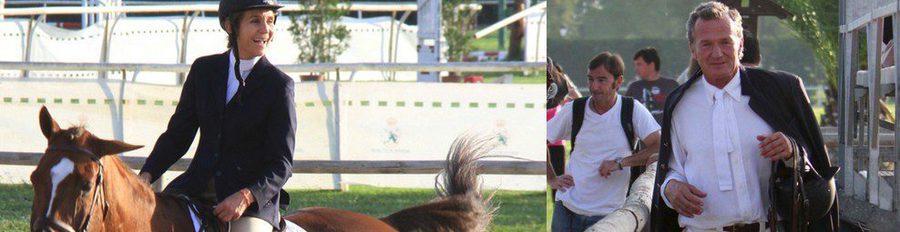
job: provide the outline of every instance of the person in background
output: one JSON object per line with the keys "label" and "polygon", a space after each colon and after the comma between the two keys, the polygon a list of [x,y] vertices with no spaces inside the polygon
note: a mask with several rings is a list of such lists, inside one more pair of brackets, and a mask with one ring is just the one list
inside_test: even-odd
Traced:
{"label": "person in background", "polygon": [[660,59],[656,49],[652,47],[647,47],[640,50],[634,54],[633,59],[635,70],[640,79],[629,84],[625,95],[635,99],[642,103],[652,114],[657,123],[661,122],[663,109],[668,95],[672,91],[678,86],[677,82],[671,79],[660,76]]}

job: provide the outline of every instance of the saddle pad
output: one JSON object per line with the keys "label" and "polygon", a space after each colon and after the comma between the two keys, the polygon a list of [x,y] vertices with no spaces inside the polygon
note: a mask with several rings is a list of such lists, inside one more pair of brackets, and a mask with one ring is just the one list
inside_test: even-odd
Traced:
{"label": "saddle pad", "polygon": [[201,225],[201,221],[198,216],[190,207],[191,206],[185,206],[189,209],[187,210],[190,214],[191,220],[193,224],[194,231],[196,232],[200,232]]}
{"label": "saddle pad", "polygon": [[284,232],[307,232],[304,229],[292,222],[287,220],[284,220],[285,222]]}

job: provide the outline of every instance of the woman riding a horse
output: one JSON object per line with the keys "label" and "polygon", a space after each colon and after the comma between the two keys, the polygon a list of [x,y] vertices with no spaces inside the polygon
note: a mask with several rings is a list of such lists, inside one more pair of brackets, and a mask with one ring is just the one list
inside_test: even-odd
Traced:
{"label": "woman riding a horse", "polygon": [[266,49],[274,35],[277,10],[282,7],[273,0],[222,0],[219,5],[219,23],[228,35],[228,52],[198,58],[194,61],[183,88],[179,102],[166,130],[158,139],[140,172],[140,176],[149,182],[155,181],[188,150],[199,128],[201,134],[198,148],[188,169],[169,184],[163,192],[183,195],[216,205],[214,213],[222,222],[231,222],[230,228],[239,231],[269,231],[279,228],[280,215],[279,206],[289,204],[288,194],[281,189],[291,175],[296,123],[294,104],[294,84],[291,78],[271,64],[265,57]]}

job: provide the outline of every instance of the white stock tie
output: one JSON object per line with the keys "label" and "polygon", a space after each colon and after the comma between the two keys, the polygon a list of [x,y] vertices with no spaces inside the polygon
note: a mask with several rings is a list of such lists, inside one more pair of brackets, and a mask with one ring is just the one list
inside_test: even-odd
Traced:
{"label": "white stock tie", "polygon": [[734,149],[728,127],[729,124],[735,122],[728,122],[728,110],[724,96],[725,90],[717,89],[714,95],[714,104],[712,114],[712,121],[714,153],[717,176],[720,191],[727,191],[733,189],[733,180],[731,168],[730,156]]}

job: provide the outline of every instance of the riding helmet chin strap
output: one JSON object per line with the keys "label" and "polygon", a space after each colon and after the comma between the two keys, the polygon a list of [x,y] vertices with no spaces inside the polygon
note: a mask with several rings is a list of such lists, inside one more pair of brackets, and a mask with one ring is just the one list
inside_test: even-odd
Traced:
{"label": "riding helmet chin strap", "polygon": [[[237,38],[240,34],[237,34],[234,38],[232,51],[234,55],[234,74],[239,83],[238,88],[231,100],[236,101],[236,103],[240,104],[241,95],[241,91],[245,84],[240,71],[240,62],[239,47],[238,43]],[[239,30],[239,22],[235,21],[231,25],[231,33],[238,33]],[[228,37],[231,38],[231,36]]]}

